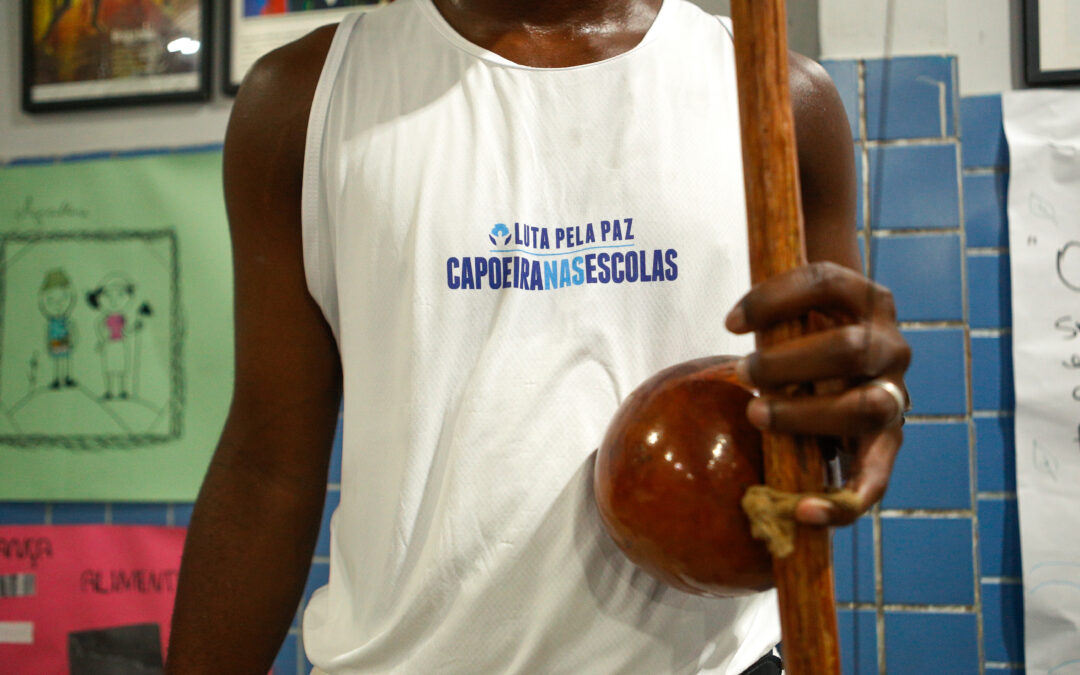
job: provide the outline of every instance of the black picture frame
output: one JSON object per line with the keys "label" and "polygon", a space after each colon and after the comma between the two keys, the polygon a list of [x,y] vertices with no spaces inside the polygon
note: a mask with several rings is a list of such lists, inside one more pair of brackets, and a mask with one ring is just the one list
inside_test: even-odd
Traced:
{"label": "black picture frame", "polygon": [[1043,64],[1044,47],[1041,43],[1040,18],[1041,10],[1044,0],[1024,0],[1023,10],[1024,26],[1025,80],[1029,86],[1058,86],[1080,84],[1080,58],[1074,67],[1048,69]]}
{"label": "black picture frame", "polygon": [[393,0],[279,0],[267,0],[264,4],[284,6],[302,4],[302,9],[288,9],[263,16],[245,16],[245,0],[225,0],[223,28],[222,89],[225,94],[233,96],[238,92],[242,80],[250,66],[259,56],[296,39],[321,26],[338,22],[347,14],[354,11],[363,11],[387,4]]}
{"label": "black picture frame", "polygon": [[[87,27],[86,34],[59,47],[53,31],[64,18],[64,14],[49,16],[46,34],[35,35],[35,26],[45,22],[34,14],[44,4],[39,0],[21,0],[22,75],[22,108],[33,113],[210,100],[213,0],[170,0],[166,4],[184,5],[183,24],[197,27],[198,35],[187,34],[183,25],[162,14],[147,18],[138,25],[117,27],[104,20]],[[55,3],[53,7],[68,11],[64,3]],[[194,42],[198,42],[197,49],[189,54]],[[152,47],[160,42],[160,52]],[[155,35],[155,23],[160,24]]]}

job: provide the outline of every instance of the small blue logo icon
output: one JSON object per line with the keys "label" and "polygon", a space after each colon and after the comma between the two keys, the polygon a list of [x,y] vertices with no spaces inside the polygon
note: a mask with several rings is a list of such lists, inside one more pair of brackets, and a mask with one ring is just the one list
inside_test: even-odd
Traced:
{"label": "small blue logo icon", "polygon": [[497,237],[503,238],[502,245],[507,245],[510,241],[510,233],[508,227],[502,223],[497,223],[492,229],[489,238],[493,245],[500,245],[496,238]]}

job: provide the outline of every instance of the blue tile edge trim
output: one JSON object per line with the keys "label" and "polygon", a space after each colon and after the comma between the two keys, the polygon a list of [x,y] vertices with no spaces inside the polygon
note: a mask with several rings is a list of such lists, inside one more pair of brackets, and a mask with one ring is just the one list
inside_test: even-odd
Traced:
{"label": "blue tile edge trim", "polygon": [[115,158],[132,158],[168,154],[183,154],[203,152],[219,151],[223,149],[223,143],[207,143],[173,147],[164,147],[129,149],[112,151],[107,150],[76,153],[65,155],[16,157],[6,161],[0,161],[0,167],[28,166],[47,165],[62,162],[76,162]]}

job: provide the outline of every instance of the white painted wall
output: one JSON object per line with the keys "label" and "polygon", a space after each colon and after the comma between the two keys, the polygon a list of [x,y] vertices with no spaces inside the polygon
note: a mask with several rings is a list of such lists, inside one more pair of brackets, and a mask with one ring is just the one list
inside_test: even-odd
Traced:
{"label": "white painted wall", "polygon": [[1022,54],[1019,19],[1020,0],[820,0],[820,43],[822,58],[860,58],[928,54],[945,54],[958,56],[960,88],[963,95],[998,93],[1018,88]]}
{"label": "white painted wall", "polygon": [[[0,162],[22,157],[53,156],[87,152],[218,143],[223,139],[232,99],[220,94],[220,66],[215,56],[213,101],[206,103],[120,108],[100,111],[82,111],[27,114],[21,110],[20,3],[16,0],[0,0]],[[811,55],[817,51],[816,0],[790,0],[791,40],[793,47]],[[693,0],[708,11],[723,14],[728,12],[729,0]],[[220,10],[225,2],[212,3]],[[221,31],[215,28],[215,39],[219,39]]]}

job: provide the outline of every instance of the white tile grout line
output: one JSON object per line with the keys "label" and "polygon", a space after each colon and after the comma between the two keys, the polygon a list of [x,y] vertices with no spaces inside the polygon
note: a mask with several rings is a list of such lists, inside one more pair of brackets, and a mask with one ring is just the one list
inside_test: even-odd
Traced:
{"label": "white tile grout line", "polygon": [[1017,493],[1014,491],[981,491],[976,494],[979,501],[1012,501],[1017,499]]}
{"label": "white tile grout line", "polygon": [[[938,90],[939,116],[939,129],[941,137],[948,137],[948,131],[947,112],[948,110],[948,99],[951,94],[955,97],[955,91],[947,91],[945,82],[936,82]],[[953,125],[954,130],[959,135],[959,130],[955,123],[955,118],[954,116]],[[952,81],[955,86],[956,75],[954,71],[952,74]],[[954,106],[953,112],[955,116],[955,108],[959,106]]]}
{"label": "white tile grout line", "polygon": [[[926,613],[953,614],[975,614],[975,605],[942,605],[907,603],[887,603],[883,605],[888,611],[895,612]],[[876,607],[874,603],[845,602],[837,604],[838,609],[849,611],[872,611]]]}
{"label": "white tile grout line", "polygon": [[929,147],[946,146],[960,143],[959,137],[955,135],[944,135],[937,137],[903,138],[891,139],[866,139],[866,143],[869,148],[880,149],[910,147]]}
{"label": "white tile grout line", "polygon": [[1009,168],[1006,166],[979,166],[975,167],[968,167],[963,169],[963,174],[966,176],[989,176],[1004,175],[1009,173]]}
{"label": "white tile grout line", "polygon": [[970,331],[972,338],[995,338],[1009,336],[1012,334],[1012,330],[1010,326],[1009,328],[983,328],[971,329]]}
{"label": "white tile grout line", "polygon": [[983,411],[973,411],[973,418],[977,419],[988,418],[993,418],[1014,417],[1015,415],[1014,410],[985,410]]}
{"label": "white tile grout line", "polygon": [[924,321],[902,321],[898,322],[900,330],[915,331],[927,331],[936,330],[959,329],[964,328],[964,322],[960,320]]}
{"label": "white tile grout line", "polygon": [[885,605],[886,611],[895,612],[926,613],[947,614],[974,614],[978,617],[979,611],[975,605],[933,605],[898,603],[890,603]]}
{"label": "white tile grout line", "polygon": [[962,225],[950,227],[921,227],[899,228],[880,228],[876,229],[872,236],[877,239],[922,236],[936,236],[957,235],[963,230]]}
{"label": "white tile grout line", "polygon": [[897,508],[880,509],[880,519],[896,520],[902,519],[960,520],[972,518],[974,513],[973,509],[927,509],[911,508],[907,509]]}
{"label": "white tile grout line", "polygon": [[914,423],[921,424],[948,424],[965,423],[967,419],[966,415],[907,415],[906,422],[910,424]]}
{"label": "white tile grout line", "polygon": [[[963,132],[962,125],[962,99],[959,89],[959,58],[953,58],[950,63],[951,67],[952,83],[953,86],[952,97],[954,104],[952,112],[953,114],[953,127],[954,131],[962,145]],[[962,172],[963,166],[961,161],[960,168]]]}

